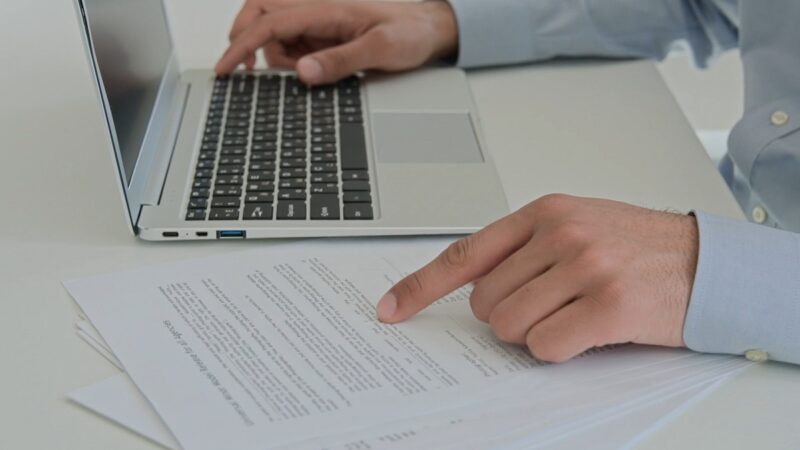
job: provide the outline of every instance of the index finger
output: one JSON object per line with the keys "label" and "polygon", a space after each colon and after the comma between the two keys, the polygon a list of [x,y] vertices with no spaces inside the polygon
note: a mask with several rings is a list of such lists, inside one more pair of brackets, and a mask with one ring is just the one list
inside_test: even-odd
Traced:
{"label": "index finger", "polygon": [[339,37],[341,20],[336,9],[305,7],[296,7],[282,10],[266,15],[262,15],[251,23],[231,44],[217,64],[215,69],[218,74],[225,74],[230,72],[268,42],[276,40],[288,40],[306,34],[310,37]]}
{"label": "index finger", "polygon": [[431,262],[394,285],[379,301],[377,311],[379,320],[388,323],[396,323],[407,319],[448,293],[484,275],[528,241],[532,235],[532,224],[527,222],[523,213],[518,211],[490,225],[474,234],[461,239],[452,244]]}

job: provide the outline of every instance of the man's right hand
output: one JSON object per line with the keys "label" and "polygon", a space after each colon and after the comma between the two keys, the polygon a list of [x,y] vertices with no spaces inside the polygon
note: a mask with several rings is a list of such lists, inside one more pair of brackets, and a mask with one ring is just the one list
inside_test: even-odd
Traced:
{"label": "man's right hand", "polygon": [[294,68],[305,83],[314,85],[334,82],[356,72],[369,69],[396,71],[411,69],[430,61],[448,56],[456,51],[458,35],[455,17],[450,5],[441,0],[410,3],[369,2],[354,0],[247,0],[237,17],[230,33],[231,44],[216,66],[217,74],[228,74],[243,62],[250,70],[255,65],[255,53],[262,47],[270,67]]}

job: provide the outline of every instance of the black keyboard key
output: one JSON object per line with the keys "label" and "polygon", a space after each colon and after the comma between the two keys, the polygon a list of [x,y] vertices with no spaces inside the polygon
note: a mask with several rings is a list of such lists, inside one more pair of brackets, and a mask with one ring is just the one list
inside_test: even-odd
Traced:
{"label": "black keyboard key", "polygon": [[281,170],[279,175],[281,179],[295,179],[299,178],[304,179],[307,177],[307,172],[302,168],[295,168],[293,169],[285,169]]}
{"label": "black keyboard key", "polygon": [[281,160],[280,165],[282,169],[299,168],[306,168],[306,160],[298,158],[285,158]]}
{"label": "black keyboard key", "polygon": [[306,216],[306,202],[302,201],[280,201],[277,205],[277,220],[305,220]]}
{"label": "black keyboard key", "polygon": [[201,170],[197,170],[195,174],[195,178],[211,178],[213,174],[212,170],[207,169],[203,169]]}
{"label": "black keyboard key", "polygon": [[266,163],[267,162],[274,162],[276,159],[276,152],[263,152],[259,153],[255,153],[251,154],[250,161],[257,161]]}
{"label": "black keyboard key", "polygon": [[267,192],[256,192],[254,193],[250,193],[246,194],[244,198],[245,204],[258,203],[274,203],[274,194]]}
{"label": "black keyboard key", "polygon": [[211,202],[211,208],[238,208],[240,205],[240,197],[214,197]]}
{"label": "black keyboard key", "polygon": [[310,192],[312,196],[316,194],[338,194],[339,190],[338,188],[338,184],[332,183],[328,183],[326,184],[312,184],[311,187]]}
{"label": "black keyboard key", "polygon": [[273,215],[273,208],[271,204],[253,203],[245,206],[244,210],[243,219],[246,220],[271,220]]}
{"label": "black keyboard key", "polygon": [[208,200],[205,198],[192,198],[189,202],[189,206],[188,204],[189,209],[204,209],[206,208],[208,204]]}
{"label": "black keyboard key", "polygon": [[253,153],[266,152],[272,152],[277,151],[277,143],[273,142],[261,142],[259,143],[253,143],[251,149]]}
{"label": "black keyboard key", "polygon": [[209,160],[205,160],[203,161],[199,161],[197,165],[197,169],[213,169],[215,165],[215,161]]}
{"label": "black keyboard key", "polygon": [[210,188],[211,186],[211,180],[208,178],[199,178],[194,181],[192,186],[194,190],[195,189]]}
{"label": "black keyboard key", "polygon": [[320,184],[334,183],[338,183],[338,174],[334,173],[320,173],[318,174],[313,174],[311,177],[311,183]]}
{"label": "black keyboard key", "polygon": [[276,142],[277,140],[277,134],[275,133],[259,133],[253,135],[251,140],[254,142]]}
{"label": "black keyboard key", "polygon": [[324,144],[317,144],[311,146],[311,154],[318,154],[337,153],[337,148],[335,144],[329,143]]}
{"label": "black keyboard key", "polygon": [[344,124],[359,124],[363,123],[363,119],[361,115],[357,115],[340,115],[340,122]]}
{"label": "black keyboard key", "polygon": [[283,190],[286,189],[305,189],[306,185],[305,180],[299,179],[289,179],[285,180],[278,181],[278,188]]}
{"label": "black keyboard key", "polygon": [[314,144],[323,144],[328,143],[332,144],[336,142],[336,139],[334,135],[315,135],[311,137],[311,143]]}
{"label": "black keyboard key", "polygon": [[337,163],[333,162],[328,162],[326,163],[317,163],[311,165],[311,171],[313,174],[320,173],[334,173],[338,172],[338,167]]}
{"label": "black keyboard key", "polygon": [[255,161],[250,163],[249,168],[250,172],[273,172],[276,166],[274,161]]}
{"label": "black keyboard key", "polygon": [[224,156],[220,159],[219,164],[222,165],[243,165],[245,162],[245,158],[241,156]]}
{"label": "black keyboard key", "polygon": [[343,191],[348,192],[355,191],[366,192],[370,192],[370,187],[369,183],[365,181],[358,180],[356,181],[343,181],[342,186],[343,184]]}
{"label": "black keyboard key", "polygon": [[370,179],[367,171],[343,171],[342,176],[342,180],[362,180],[366,181]]}
{"label": "black keyboard key", "polygon": [[210,193],[209,189],[195,189],[191,191],[191,198],[195,199],[200,198],[208,198],[210,194]]}
{"label": "black keyboard key", "polygon": [[311,131],[312,135],[323,135],[321,134],[330,135],[335,134],[335,127],[332,125],[315,125],[317,126],[312,126]]}
{"label": "black keyboard key", "polygon": [[202,144],[201,149],[202,152],[209,151],[216,151],[217,149],[217,144],[215,143],[204,143],[206,144]]}
{"label": "black keyboard key", "polygon": [[253,171],[251,170],[248,174],[248,182],[271,182],[275,180],[275,175],[273,171]]}
{"label": "black keyboard key", "polygon": [[244,167],[240,165],[222,165],[218,167],[217,172],[217,176],[236,175],[240,175],[244,173]]}
{"label": "black keyboard key", "polygon": [[292,158],[305,159],[306,157],[306,152],[303,150],[283,150],[281,153],[281,157],[284,159],[288,158]]}
{"label": "black keyboard key", "polygon": [[311,162],[314,163],[318,163],[337,162],[337,155],[333,153],[323,153],[321,154],[316,154],[312,155]]}
{"label": "black keyboard key", "polygon": [[238,220],[239,216],[239,208],[211,208],[209,218],[211,220]]}
{"label": "black keyboard key", "polygon": [[364,170],[368,169],[366,148],[366,145],[363,126],[351,124],[340,124],[341,151],[342,169],[347,170]]}
{"label": "black keyboard key", "polygon": [[306,193],[305,189],[291,189],[289,190],[282,190],[278,192],[278,200],[306,200]]}
{"label": "black keyboard key", "polygon": [[220,186],[234,185],[237,186],[241,185],[243,182],[243,177],[240,175],[226,175],[224,176],[218,176],[215,181],[215,185]]}
{"label": "black keyboard key", "polygon": [[206,220],[206,209],[188,209],[186,216],[186,221],[191,221]]}
{"label": "black keyboard key", "polygon": [[241,186],[220,186],[214,188],[213,192],[215,197],[219,196],[222,197],[237,197],[241,196],[242,192]]}
{"label": "black keyboard key", "polygon": [[368,192],[344,192],[343,196],[343,200],[345,204],[352,203],[372,203],[371,194]]}
{"label": "black keyboard key", "polygon": [[202,161],[206,160],[210,160],[212,161],[216,159],[216,151],[204,151],[199,154],[199,160]]}
{"label": "black keyboard key", "polygon": [[339,199],[338,195],[324,194],[326,195],[312,195],[310,205],[310,216],[312,220],[340,220],[340,212]]}
{"label": "black keyboard key", "polygon": [[369,220],[373,219],[373,212],[371,204],[361,203],[352,203],[350,204],[344,204],[344,218],[347,220]]}
{"label": "black keyboard key", "polygon": [[354,96],[343,96],[339,98],[338,103],[340,107],[360,107],[361,104],[360,97]]}
{"label": "black keyboard key", "polygon": [[247,190],[248,194],[252,193],[261,192],[270,192],[274,191],[275,186],[273,182],[249,182],[247,185]]}
{"label": "black keyboard key", "polygon": [[224,148],[219,152],[223,156],[242,156],[246,154],[246,149],[242,147],[226,147],[228,148]]}

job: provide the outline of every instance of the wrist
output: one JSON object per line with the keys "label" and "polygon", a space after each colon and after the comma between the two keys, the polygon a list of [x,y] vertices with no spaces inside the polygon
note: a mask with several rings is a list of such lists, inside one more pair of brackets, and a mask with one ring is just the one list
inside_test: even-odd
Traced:
{"label": "wrist", "polygon": [[455,13],[449,3],[445,0],[426,0],[420,4],[431,24],[434,35],[434,42],[433,51],[431,56],[431,60],[448,58],[452,56],[457,52],[458,44],[458,28]]}

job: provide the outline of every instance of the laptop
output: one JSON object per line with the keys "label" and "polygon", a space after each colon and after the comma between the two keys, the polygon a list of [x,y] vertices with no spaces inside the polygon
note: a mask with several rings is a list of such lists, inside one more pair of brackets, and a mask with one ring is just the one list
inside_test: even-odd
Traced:
{"label": "laptop", "polygon": [[401,75],[357,75],[328,86],[307,87],[290,71],[271,70],[240,72],[219,78],[210,70],[179,71],[163,0],[75,0],[88,56],[108,130],[109,151],[113,151],[120,182],[120,190],[133,233],[149,241],[380,235],[463,234],[473,232],[508,212],[508,205],[494,165],[484,142],[476,109],[464,72],[451,68],[428,68]]}

